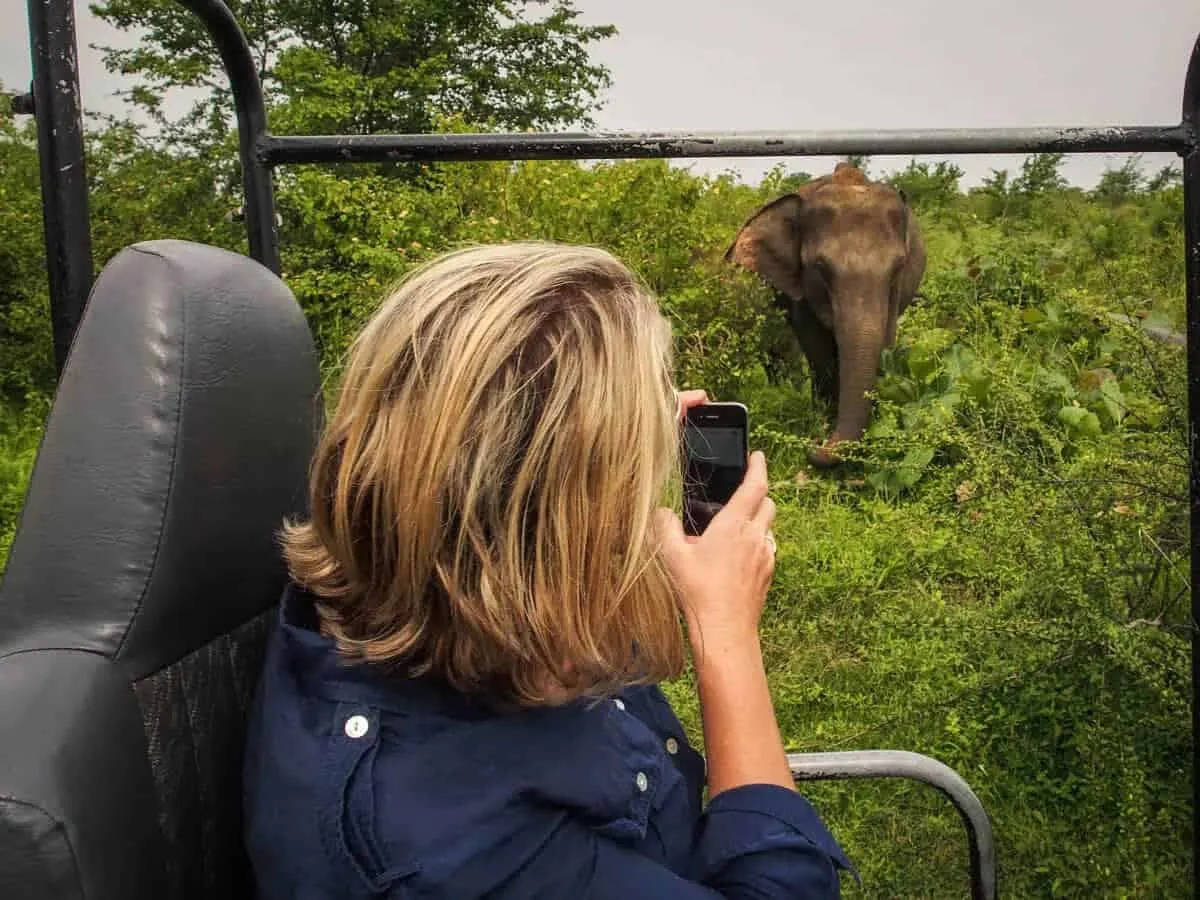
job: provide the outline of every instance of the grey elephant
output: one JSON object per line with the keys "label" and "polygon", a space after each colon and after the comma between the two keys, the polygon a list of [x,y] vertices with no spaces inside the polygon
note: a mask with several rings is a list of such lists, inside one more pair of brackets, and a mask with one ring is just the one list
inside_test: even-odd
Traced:
{"label": "grey elephant", "polygon": [[784,309],[812,370],[814,395],[828,404],[835,418],[833,432],[808,455],[813,465],[826,468],[841,462],[835,449],[840,442],[861,439],[871,410],[866,393],[873,389],[878,374],[882,349],[895,343],[898,317],[913,301],[925,271],[926,251],[915,216],[902,192],[886,184],[868,179],[862,171],[847,163],[840,163],[831,175],[822,176],[763,206],[742,226],[724,258],[754,272],[774,290],[777,304]]}

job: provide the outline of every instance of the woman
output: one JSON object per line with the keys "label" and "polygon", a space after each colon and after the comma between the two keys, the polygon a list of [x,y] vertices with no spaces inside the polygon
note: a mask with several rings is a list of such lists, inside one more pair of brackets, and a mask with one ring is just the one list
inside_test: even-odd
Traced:
{"label": "woman", "polygon": [[[269,647],[250,732],[245,778],[248,847],[263,900],[385,897],[608,900],[837,897],[844,854],[792,783],[766,684],[757,625],[775,564],[765,460],[755,452],[742,487],[699,539],[685,538],[677,515],[663,505],[678,485],[680,411],[705,400],[704,392],[672,389],[670,327],[632,273],[603,250],[545,243],[521,243],[459,250],[419,269],[386,300],[352,345],[337,407],[314,458],[308,522],[287,524],[282,538],[291,579]],[[695,661],[708,764],[691,747],[657,683],[681,673],[688,643]]]}

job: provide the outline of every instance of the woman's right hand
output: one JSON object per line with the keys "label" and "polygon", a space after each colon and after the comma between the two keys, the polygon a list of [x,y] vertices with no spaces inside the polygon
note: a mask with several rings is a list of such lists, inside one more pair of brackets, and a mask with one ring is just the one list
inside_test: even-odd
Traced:
{"label": "woman's right hand", "polygon": [[698,657],[744,645],[746,641],[757,641],[759,621],[774,571],[774,550],[767,536],[777,514],[774,503],[767,494],[768,483],[765,457],[758,451],[750,455],[746,474],[741,485],[700,536],[688,537],[673,510],[660,509],[658,523],[663,558],[677,586],[694,651]]}

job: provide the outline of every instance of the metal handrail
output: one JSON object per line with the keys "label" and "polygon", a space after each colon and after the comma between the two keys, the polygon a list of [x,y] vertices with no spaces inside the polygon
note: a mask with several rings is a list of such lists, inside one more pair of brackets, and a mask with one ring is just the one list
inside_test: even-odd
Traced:
{"label": "metal handrail", "polygon": [[804,753],[789,753],[787,758],[794,780],[801,781],[832,780],[869,778],[902,778],[916,780],[934,787],[949,799],[962,818],[968,836],[971,892],[972,900],[997,900],[997,884],[995,848],[990,820],[982,804],[967,782],[954,770],[934,758],[913,752],[893,750],[861,750],[855,751]]}
{"label": "metal handrail", "polygon": [[1076,152],[1082,146],[1089,152],[1179,152],[1189,147],[1190,133],[1184,126],[1147,125],[1143,126],[1080,126],[1072,127],[780,132],[654,132],[439,134],[394,134],[311,136],[263,136],[258,147],[258,161],[267,165],[322,162],[459,161],[534,159],[560,159],[770,157],[866,154],[946,154]]}

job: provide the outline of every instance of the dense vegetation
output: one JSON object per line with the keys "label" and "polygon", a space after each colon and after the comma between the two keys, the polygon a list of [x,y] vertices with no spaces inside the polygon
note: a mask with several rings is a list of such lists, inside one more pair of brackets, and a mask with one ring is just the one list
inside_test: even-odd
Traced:
{"label": "dense vegetation", "polygon": [[[468,164],[399,170],[296,167],[278,178],[285,277],[309,315],[331,377],[347,339],[395,277],[430,255],[464,243],[535,237],[599,244],[616,252],[652,285],[677,331],[681,383],[750,405],[756,445],[768,451],[779,509],[779,571],[763,629],[784,738],[797,751],[887,747],[931,753],[962,773],[979,793],[997,828],[1003,893],[1012,897],[1185,897],[1191,853],[1184,364],[1181,349],[1148,334],[1183,323],[1182,193],[1173,171],[1145,180],[1131,164],[1087,191],[1063,183],[1057,156],[1037,156],[967,192],[955,166],[915,164],[891,175],[917,207],[931,252],[923,299],[902,320],[898,347],[886,354],[873,424],[850,464],[832,475],[807,469],[803,451],[824,433],[823,411],[812,404],[802,357],[763,285],[720,258],[747,213],[806,177],[779,169],[755,187],[728,176],[701,178],[659,162]],[[53,384],[35,150],[28,122],[0,124],[0,559],[10,542]],[[89,140],[97,266],[137,239],[180,237],[243,250],[227,132],[196,116],[178,128],[206,129],[201,151],[176,138],[151,143],[120,121],[94,127]],[[938,794],[899,781],[810,785],[807,790],[857,863],[864,884],[846,883],[847,897],[964,897],[965,841],[957,817]],[[560,121],[579,118],[597,70],[568,92]],[[693,693],[683,684],[670,687],[681,713],[699,739]],[[273,115],[304,123],[303,90],[280,100]],[[442,128],[464,128],[449,107],[428,119]],[[112,0],[109,9],[144,10],[149,4]]]}

